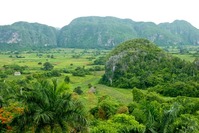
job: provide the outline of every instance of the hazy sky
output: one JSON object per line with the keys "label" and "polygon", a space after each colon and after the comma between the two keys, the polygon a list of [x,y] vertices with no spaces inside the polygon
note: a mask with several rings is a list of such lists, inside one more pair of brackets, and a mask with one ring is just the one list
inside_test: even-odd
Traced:
{"label": "hazy sky", "polygon": [[199,29],[199,9],[198,0],[0,0],[0,25],[12,24],[13,23],[19,21],[36,22],[60,28],[68,24],[75,18],[83,16],[112,16],[120,18],[129,18],[135,21],[151,21],[156,23],[167,22],[171,22],[177,19],[182,20],[186,20]]}

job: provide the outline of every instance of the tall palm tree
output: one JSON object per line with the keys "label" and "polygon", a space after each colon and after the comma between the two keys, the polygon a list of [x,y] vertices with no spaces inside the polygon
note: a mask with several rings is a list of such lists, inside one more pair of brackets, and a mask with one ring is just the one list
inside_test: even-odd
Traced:
{"label": "tall palm tree", "polygon": [[35,83],[32,88],[23,89],[23,90],[18,96],[19,100],[25,105],[24,112],[13,119],[12,124],[13,125],[15,126],[17,131],[22,132],[30,131],[37,133],[48,130],[48,131],[53,132],[54,130],[59,128],[62,132],[66,132],[70,129],[75,129],[84,130],[86,127],[87,123],[84,112],[83,107],[83,105],[79,102],[73,99],[71,95],[65,91],[64,92],[63,86],[59,87],[57,83],[54,79],[53,84],[53,85],[46,81],[43,81],[39,83]]}

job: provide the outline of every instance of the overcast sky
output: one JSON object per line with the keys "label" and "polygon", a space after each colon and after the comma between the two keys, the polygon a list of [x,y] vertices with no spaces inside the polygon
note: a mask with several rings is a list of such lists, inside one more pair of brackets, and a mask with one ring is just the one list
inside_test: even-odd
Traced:
{"label": "overcast sky", "polygon": [[36,22],[60,28],[70,23],[74,19],[78,17],[87,16],[112,16],[120,18],[129,18],[135,21],[151,21],[157,24],[163,22],[171,22],[177,19],[180,20],[185,20],[191,23],[191,24],[199,29],[199,9],[198,0],[0,0],[0,25],[4,25],[11,24],[18,21]]}

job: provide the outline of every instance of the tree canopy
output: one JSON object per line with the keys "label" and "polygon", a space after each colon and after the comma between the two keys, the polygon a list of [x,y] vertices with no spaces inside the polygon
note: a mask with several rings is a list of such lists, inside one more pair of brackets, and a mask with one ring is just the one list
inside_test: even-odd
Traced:
{"label": "tree canopy", "polygon": [[[101,83],[112,86],[116,87],[127,88],[132,88],[136,87],[142,89],[150,88],[151,90],[156,91],[165,95],[170,96],[176,96],[180,95],[189,96],[194,96],[198,95],[199,91],[198,86],[199,88],[197,81],[199,77],[199,72],[196,63],[187,62],[179,58],[173,56],[165,52],[159,48],[151,42],[145,39],[133,39],[135,40],[130,40],[123,43],[119,45],[114,49],[110,53],[106,62],[105,69],[105,73],[101,79]],[[190,93],[187,92],[194,92]]]}

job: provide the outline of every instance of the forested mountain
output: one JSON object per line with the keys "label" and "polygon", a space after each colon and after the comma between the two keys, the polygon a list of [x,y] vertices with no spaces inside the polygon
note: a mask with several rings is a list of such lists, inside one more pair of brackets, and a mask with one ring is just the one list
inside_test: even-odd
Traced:
{"label": "forested mountain", "polygon": [[17,48],[22,48],[33,47],[37,48],[47,46],[57,46],[57,32],[58,32],[55,28],[45,25],[37,23],[18,22],[14,23],[15,24],[4,26],[0,26],[0,45],[1,49]]}
{"label": "forested mountain", "polygon": [[173,56],[165,52],[159,48],[151,42],[145,39],[133,39],[135,40],[130,40],[123,43],[119,45],[113,50],[108,57],[105,68],[105,73],[102,79],[101,78],[101,83],[103,83],[110,86],[126,88],[132,88],[134,87],[142,89],[146,89],[151,88],[149,89],[154,90],[164,95],[171,96],[199,96],[199,85],[197,81],[199,77],[199,71],[196,64],[184,61],[177,57],[173,57]]}
{"label": "forested mountain", "polygon": [[140,38],[145,38],[159,45],[199,45],[199,30],[194,27],[189,23],[185,21],[181,20],[177,20],[172,23],[162,23],[158,25],[152,22],[136,22],[129,19],[122,19],[111,17],[81,17],[74,20],[68,25],[64,27],[60,30],[60,34],[58,40],[58,45],[62,47],[78,47],[87,48],[85,47],[92,48],[108,48],[113,47],[120,43],[129,39]]}
{"label": "forested mountain", "polygon": [[65,26],[59,30],[55,28],[45,25],[36,23],[18,22],[11,25],[0,26],[0,46],[1,50],[3,49],[18,48],[27,48],[34,47],[38,48],[46,46],[78,48],[112,48],[120,43],[130,39],[140,38],[144,38],[148,39],[158,45],[199,45],[199,30],[186,21],[181,20],[177,20],[172,23],[166,23],[156,24],[152,22],[136,22],[132,20],[128,19],[121,19],[113,17],[95,17],[82,17],[74,19],[70,24]]}
{"label": "forested mountain", "polygon": [[104,17],[106,18],[100,17],[82,17],[74,20],[68,25],[64,27],[60,30],[60,34],[58,40],[58,45],[62,47],[72,47],[93,48],[111,48],[118,44],[118,43],[128,39],[138,37],[137,33],[133,27],[134,21],[127,19],[121,19],[110,17]]}
{"label": "forested mountain", "polygon": [[191,24],[187,22],[182,20],[180,21],[181,20],[177,20],[172,23],[163,23],[159,24],[159,28],[160,27],[165,30],[169,31],[172,35],[176,37],[176,42],[173,43],[175,44],[189,44],[198,45],[199,43],[199,30],[191,25]]}

